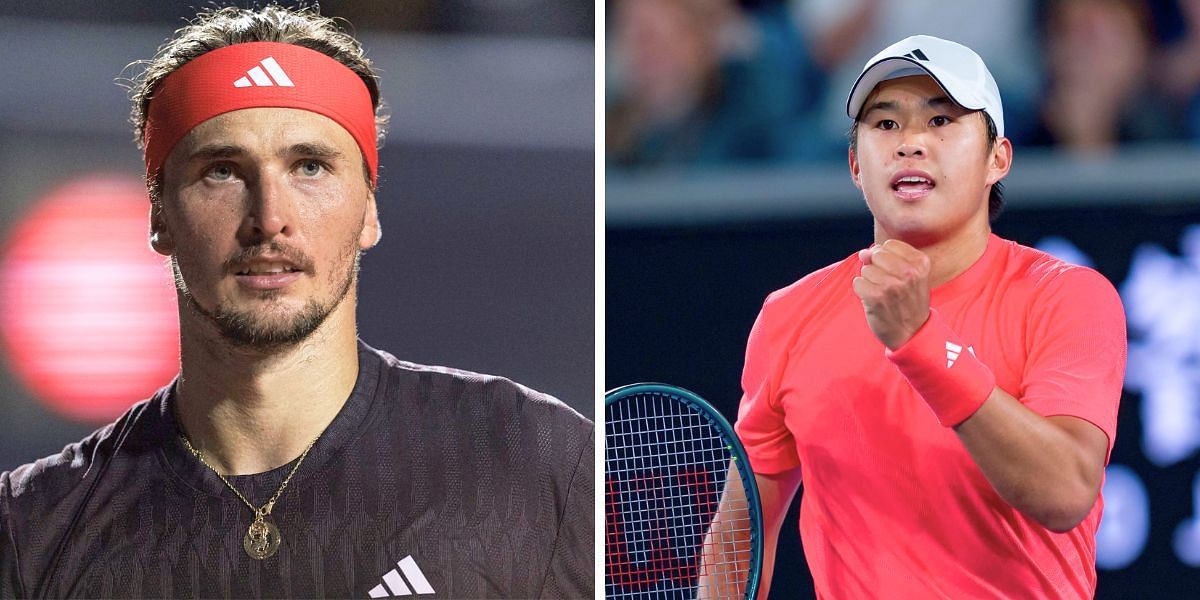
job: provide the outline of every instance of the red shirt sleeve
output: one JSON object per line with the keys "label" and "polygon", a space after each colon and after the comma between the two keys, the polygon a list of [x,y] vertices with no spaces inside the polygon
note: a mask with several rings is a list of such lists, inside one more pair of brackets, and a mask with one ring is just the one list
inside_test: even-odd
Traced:
{"label": "red shirt sleeve", "polygon": [[786,426],[784,410],[777,397],[779,382],[787,357],[787,333],[782,320],[773,320],[770,315],[773,300],[769,297],[753,327],[748,340],[742,380],[743,395],[740,403],[735,430],[744,445],[753,470],[756,474],[775,474],[797,467],[800,463],[793,438]]}
{"label": "red shirt sleeve", "polygon": [[1073,267],[1056,273],[1035,302],[1026,325],[1027,360],[1018,397],[1030,409],[1044,416],[1067,415],[1084,419],[1099,427],[1108,437],[1108,450],[1111,455],[1126,362],[1127,336],[1123,306],[1119,296],[1108,280],[1094,270],[1081,267]]}

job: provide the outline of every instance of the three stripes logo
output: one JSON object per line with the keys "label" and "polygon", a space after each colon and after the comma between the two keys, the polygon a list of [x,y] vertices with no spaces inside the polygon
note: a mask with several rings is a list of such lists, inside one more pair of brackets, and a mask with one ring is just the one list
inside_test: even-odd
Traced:
{"label": "three stripes logo", "polygon": [[434,590],[410,554],[397,563],[398,569],[392,569],[382,577],[383,583],[375,586],[368,593],[370,598],[385,598],[416,595],[435,594]]}
{"label": "three stripes logo", "polygon": [[[963,350],[963,346],[947,341],[945,345],[947,353],[947,368],[952,367]],[[968,346],[967,349],[973,356],[976,356],[972,346]]]}
{"label": "three stripes logo", "polygon": [[914,50],[902,56],[916,60],[925,61],[929,61],[928,57],[923,53],[921,49],[914,49]]}
{"label": "three stripes logo", "polygon": [[233,83],[234,87],[240,88],[257,86],[262,87],[274,86],[287,87],[294,87],[294,84],[278,63],[273,57],[266,57],[256,66],[248,71],[246,76],[241,77]]}

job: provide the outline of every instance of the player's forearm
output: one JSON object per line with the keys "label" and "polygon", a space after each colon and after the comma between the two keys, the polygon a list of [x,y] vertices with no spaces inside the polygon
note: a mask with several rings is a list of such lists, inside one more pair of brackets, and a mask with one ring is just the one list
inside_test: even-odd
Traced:
{"label": "player's forearm", "polygon": [[[713,543],[727,543],[724,554],[731,555],[730,548],[748,548],[750,532],[744,523],[750,518],[748,499],[741,483],[740,472],[736,463],[731,463],[726,485],[716,514],[707,534],[701,557],[698,586],[698,598],[733,598],[743,596],[749,568],[749,556],[737,564],[738,576],[729,576],[717,564],[722,553]],[[759,507],[763,530],[762,560],[757,598],[767,598],[770,587],[779,535],[784,520],[801,482],[801,469],[797,467],[783,472],[769,475],[754,475],[759,494]],[[737,587],[731,586],[729,582],[738,582]]]}
{"label": "player's forearm", "polygon": [[[718,598],[741,598],[745,592],[745,574],[749,572],[749,560],[743,560],[730,567],[716,567],[719,555],[734,556],[734,548],[747,548],[750,543],[749,531],[744,527],[728,527],[724,524],[742,515],[728,512],[719,511],[707,535],[702,556],[697,599]],[[775,518],[764,520],[762,559],[757,598],[768,598],[782,518]],[[728,545],[722,552],[717,551],[716,543],[722,543]],[[735,577],[731,576],[723,571],[735,572],[741,575]]]}
{"label": "player's forearm", "polygon": [[698,600],[744,597],[746,584],[745,577],[749,570],[749,556],[744,550],[738,553],[737,548],[747,549],[750,544],[750,532],[745,526],[731,526],[731,524],[745,519],[745,510],[741,508],[736,514],[723,502],[708,531],[702,550],[697,589]]}
{"label": "player's forearm", "polygon": [[772,579],[779,535],[779,528],[766,527],[764,533],[762,567],[757,594],[757,598],[762,599],[768,598]]}
{"label": "player's forearm", "polygon": [[1007,503],[1049,529],[1060,532],[1072,529],[1089,513],[1099,492],[1103,464],[1096,464],[1095,451],[1054,417],[1046,418],[1030,410],[997,386],[987,400],[971,417],[954,428],[958,437],[992,486]]}
{"label": "player's forearm", "polygon": [[710,524],[701,551],[697,591],[697,599],[735,598],[744,596],[745,576],[749,569],[749,557],[744,551],[738,552],[739,548],[744,549],[750,547],[750,536],[748,500],[735,462],[731,462],[719,504]]}
{"label": "player's forearm", "polygon": [[[768,597],[773,574],[778,542],[783,523],[794,498],[799,489],[802,477],[800,467],[769,475],[754,475],[759,492],[763,529],[762,566],[757,594],[757,598],[764,599]],[[793,557],[793,560],[800,560],[800,557]]]}

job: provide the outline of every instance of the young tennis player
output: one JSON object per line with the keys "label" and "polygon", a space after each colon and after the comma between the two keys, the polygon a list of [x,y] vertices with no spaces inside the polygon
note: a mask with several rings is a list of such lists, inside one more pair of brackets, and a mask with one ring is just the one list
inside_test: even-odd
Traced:
{"label": "young tennis player", "polygon": [[163,45],[134,86],[133,119],[145,153],[152,247],[171,261],[178,290],[182,364],[177,379],[109,426],[49,457],[0,475],[0,597],[544,597],[591,597],[593,588],[593,425],[562,403],[505,379],[401,361],[362,342],[356,336],[356,284],[360,256],[381,238],[376,206],[380,98],[376,75],[358,42],[314,11],[269,6],[260,10],[224,9],[205,13]]}
{"label": "young tennis player", "polygon": [[965,46],[929,36],[913,36],[888,47],[867,62],[848,96],[847,113],[852,120],[848,163],[852,182],[862,191],[874,221],[873,244],[768,296],[750,335],[742,381],[743,392],[736,429],[746,447],[762,499],[766,544],[762,597],[766,596],[774,563],[792,564],[799,557],[774,557],[783,515],[802,483],[800,533],[819,598],[1091,598],[1095,590],[1095,535],[1102,511],[1101,484],[1114,437],[1126,352],[1123,310],[1118,295],[1102,275],[993,235],[990,226],[1002,206],[1001,183],[1014,161],[997,86],[981,58]]}

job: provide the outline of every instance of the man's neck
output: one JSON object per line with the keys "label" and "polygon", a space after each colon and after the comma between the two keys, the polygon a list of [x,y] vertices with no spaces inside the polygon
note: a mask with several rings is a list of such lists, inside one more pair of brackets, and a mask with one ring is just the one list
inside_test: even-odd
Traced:
{"label": "man's neck", "polygon": [[353,389],[358,373],[357,346],[354,323],[354,301],[343,302],[311,336],[294,346],[266,352],[235,346],[217,333],[211,323],[200,321],[205,318],[181,309],[182,370],[178,388],[177,419],[193,446],[202,452],[206,461],[224,475],[254,474],[274,469],[296,459],[336,416]]}
{"label": "man's neck", "polygon": [[966,228],[961,232],[945,238],[929,240],[923,239],[907,239],[903,236],[892,236],[876,222],[874,235],[876,244],[881,244],[888,239],[895,237],[912,245],[925,254],[930,260],[930,290],[948,282],[965,271],[983,256],[986,250],[991,232],[985,221],[985,225],[981,227],[975,226]]}

